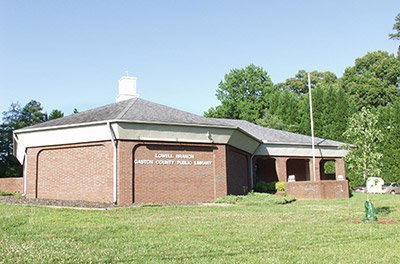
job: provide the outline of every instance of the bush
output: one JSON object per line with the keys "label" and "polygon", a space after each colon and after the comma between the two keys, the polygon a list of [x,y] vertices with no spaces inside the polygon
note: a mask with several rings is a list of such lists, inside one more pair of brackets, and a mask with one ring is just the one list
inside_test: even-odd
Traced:
{"label": "bush", "polygon": [[275,186],[276,182],[266,182],[260,181],[254,186],[254,190],[255,192],[268,193],[276,193],[276,188]]}
{"label": "bush", "polygon": [[0,196],[12,196],[17,194],[15,192],[5,191],[0,190]]}
{"label": "bush", "polygon": [[282,192],[286,191],[285,190],[285,182],[277,182],[275,185],[276,190]]}
{"label": "bush", "polygon": [[251,192],[246,195],[240,195],[236,196],[232,195],[229,195],[225,197],[217,199],[215,202],[218,203],[239,204],[240,205],[268,205],[285,204],[293,202],[296,200],[293,196],[287,195],[282,196],[278,196],[266,193],[257,193]]}

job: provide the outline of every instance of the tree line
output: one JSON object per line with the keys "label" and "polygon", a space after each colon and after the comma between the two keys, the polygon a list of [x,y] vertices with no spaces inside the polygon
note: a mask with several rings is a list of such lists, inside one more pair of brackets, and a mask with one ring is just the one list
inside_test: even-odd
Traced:
{"label": "tree line", "polygon": [[22,128],[58,118],[63,117],[64,113],[57,109],[53,110],[48,114],[42,110],[43,108],[40,103],[34,100],[32,100],[23,107],[18,103],[12,103],[7,111],[3,112],[2,122],[0,125],[0,177],[18,177],[22,176],[22,167],[16,158],[12,155],[13,151],[13,131]]}
{"label": "tree line", "polygon": [[[353,186],[363,183],[368,176],[381,176],[386,181],[400,181],[400,57],[400,45],[397,56],[384,51],[375,51],[355,60],[354,65],[347,67],[340,78],[330,71],[311,71],[311,85],[313,97],[314,127],[315,136],[354,144],[351,152],[347,159],[347,175]],[[301,69],[292,77],[281,83],[274,84],[267,72],[261,67],[252,64],[244,68],[231,70],[218,85],[216,96],[221,104],[206,111],[203,116],[218,118],[243,119],[264,126],[307,135],[311,135],[308,96],[308,85],[307,72]],[[0,125],[0,177],[22,176],[22,167],[12,154],[13,130],[25,127],[64,116],[60,110],[54,110],[47,116],[39,102],[32,100],[22,108],[18,103],[12,103],[7,112],[3,112],[3,119]],[[389,34],[389,39],[400,40],[400,14],[395,17],[394,33]],[[75,108],[74,113],[78,112]]]}
{"label": "tree line", "polygon": [[[353,144],[351,151],[347,158],[347,175],[353,186],[362,184],[368,176],[380,176],[386,181],[400,181],[400,74],[400,45],[397,56],[384,51],[373,51],[355,60],[354,65],[347,67],[340,78],[331,72],[311,71],[311,81],[315,136]],[[295,76],[288,79],[281,83],[274,84],[267,72],[261,67],[252,64],[242,69],[232,69],[219,84],[216,93],[216,98],[220,101],[220,105],[211,108],[203,114],[207,117],[238,119],[243,119],[264,126],[307,135],[311,135],[308,94],[308,78],[306,70],[299,70]],[[389,34],[390,39],[400,40],[400,13],[395,19],[393,29],[395,33]]]}

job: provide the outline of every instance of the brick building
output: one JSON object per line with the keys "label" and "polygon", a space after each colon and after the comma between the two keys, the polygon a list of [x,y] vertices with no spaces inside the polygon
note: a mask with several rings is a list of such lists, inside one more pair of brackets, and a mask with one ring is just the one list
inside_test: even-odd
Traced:
{"label": "brick building", "polygon": [[[14,153],[24,167],[24,174],[21,182],[11,183],[11,187],[18,188],[29,198],[76,200],[124,204],[139,203],[179,203],[206,202],[230,194],[244,194],[251,190],[258,181],[284,181],[288,192],[299,198],[337,198],[348,197],[348,183],[345,177],[345,167],[342,159],[347,151],[339,149],[340,142],[316,138],[315,154],[316,158],[315,172],[312,163],[311,137],[263,127],[242,120],[214,119],[199,116],[145,100],[138,97],[136,93],[136,79],[132,77],[122,77],[119,82],[119,93],[115,103],[14,131]],[[335,172],[326,173],[326,162],[334,163]],[[0,189],[9,183],[5,178],[0,184]],[[296,179],[288,183],[288,177]]]}

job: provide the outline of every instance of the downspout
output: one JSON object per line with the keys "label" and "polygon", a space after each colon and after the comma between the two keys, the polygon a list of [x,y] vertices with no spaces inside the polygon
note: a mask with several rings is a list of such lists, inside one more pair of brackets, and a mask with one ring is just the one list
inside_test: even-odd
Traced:
{"label": "downspout", "polygon": [[111,138],[112,143],[113,147],[113,203],[117,203],[117,140],[114,131],[110,122],[107,122],[108,127],[109,127]]}
{"label": "downspout", "polygon": [[[22,196],[26,196],[27,188],[27,159],[28,161],[27,153],[27,149],[25,148],[24,152],[24,156],[22,164],[23,166],[23,187],[23,192]],[[16,158],[17,156],[17,146],[19,145],[19,141],[17,135],[13,133],[13,154]]]}
{"label": "downspout", "polygon": [[24,157],[23,172],[23,184],[24,184],[23,188],[23,192],[22,196],[26,196],[27,188],[27,171],[28,159],[27,154],[25,149]]}
{"label": "downspout", "polygon": [[260,143],[250,158],[250,175],[251,183],[250,185],[251,189],[250,187],[251,191],[254,187],[253,183],[254,185],[253,172],[254,174],[253,167],[253,159],[258,150],[259,150],[260,146],[262,146],[262,143]]}

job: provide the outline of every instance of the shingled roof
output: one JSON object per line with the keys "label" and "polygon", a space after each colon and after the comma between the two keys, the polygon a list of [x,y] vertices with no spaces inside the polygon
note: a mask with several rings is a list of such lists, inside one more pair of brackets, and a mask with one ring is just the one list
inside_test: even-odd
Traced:
{"label": "shingled roof", "polygon": [[186,124],[197,125],[220,126],[231,126],[225,122],[214,119],[207,118],[183,111],[170,107],[152,102],[139,98],[134,98],[85,111],[31,126],[23,129],[43,128],[48,127],[70,125],[88,123],[113,120],[126,121],[163,123],[168,124]]}
{"label": "shingled roof", "polygon": [[[152,102],[139,98],[134,98],[85,111],[49,121],[25,128],[20,131],[31,129],[56,127],[68,125],[76,125],[97,122],[114,120],[132,122],[147,122],[163,124],[197,125],[215,127],[238,128],[255,138],[266,143],[298,144],[307,145],[311,145],[311,137],[309,136],[259,126],[244,120],[223,119],[213,118],[207,118],[183,111],[170,107]],[[340,146],[344,143],[319,138],[315,138],[316,145],[325,146]]]}
{"label": "shingled roof", "polygon": [[[228,125],[235,126],[241,129],[254,137],[259,139],[266,143],[272,143],[295,144],[300,144],[311,145],[311,137],[304,135],[281,130],[274,129],[260,126],[244,120],[224,119],[215,119],[224,122]],[[322,146],[335,146],[339,147],[345,143],[315,137],[315,144]]]}

